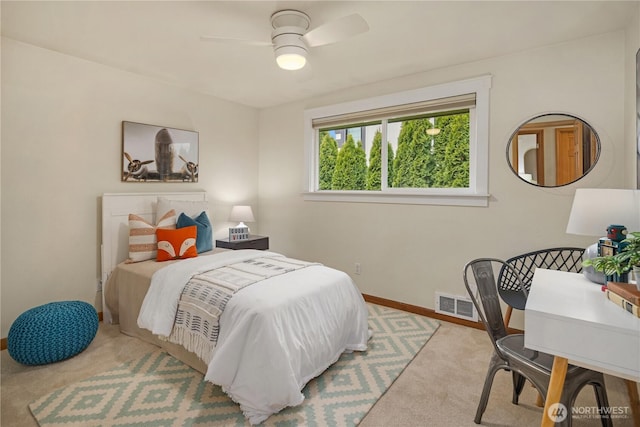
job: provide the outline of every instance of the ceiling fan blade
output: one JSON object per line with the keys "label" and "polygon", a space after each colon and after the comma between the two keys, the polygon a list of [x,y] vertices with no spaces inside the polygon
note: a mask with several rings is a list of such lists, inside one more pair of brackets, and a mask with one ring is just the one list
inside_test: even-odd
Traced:
{"label": "ceiling fan blade", "polygon": [[264,41],[244,39],[234,38],[230,37],[208,36],[200,36],[201,41],[211,41],[219,43],[234,44],[238,45],[238,44],[254,46],[271,46],[274,44],[270,41]]}
{"label": "ceiling fan blade", "polygon": [[306,33],[303,38],[309,47],[321,46],[331,44],[354,36],[365,32],[369,30],[369,26],[362,16],[356,13],[326,23]]}

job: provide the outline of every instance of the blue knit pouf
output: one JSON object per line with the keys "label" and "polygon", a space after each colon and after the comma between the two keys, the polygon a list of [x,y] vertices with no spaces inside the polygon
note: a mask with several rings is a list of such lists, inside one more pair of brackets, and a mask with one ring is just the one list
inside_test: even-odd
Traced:
{"label": "blue knit pouf", "polygon": [[78,301],[65,301],[61,302],[53,302],[30,309],[20,315],[11,326],[7,339],[7,348],[11,357],[18,362],[27,365],[38,365],[56,362],[72,357],[87,348],[96,335],[98,328],[98,316],[94,307],[86,302]]}

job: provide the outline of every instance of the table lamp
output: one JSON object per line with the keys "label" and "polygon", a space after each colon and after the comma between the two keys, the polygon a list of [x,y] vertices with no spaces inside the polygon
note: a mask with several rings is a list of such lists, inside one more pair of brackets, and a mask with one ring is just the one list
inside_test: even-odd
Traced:
{"label": "table lamp", "polygon": [[244,222],[254,222],[255,220],[252,210],[251,206],[241,205],[237,205],[232,207],[232,209],[229,218],[230,221],[239,221],[239,224],[235,227],[247,227]]}
{"label": "table lamp", "polygon": [[[612,228],[619,232],[622,225],[630,232],[635,231],[640,231],[640,198],[637,190],[619,189],[596,189],[576,189],[569,219],[565,233],[572,234],[602,237],[607,235]],[[582,272],[588,279],[595,283],[604,284],[606,280],[603,273],[594,271],[592,267],[585,267]],[[583,259],[588,259],[599,256],[597,242],[585,249]]]}

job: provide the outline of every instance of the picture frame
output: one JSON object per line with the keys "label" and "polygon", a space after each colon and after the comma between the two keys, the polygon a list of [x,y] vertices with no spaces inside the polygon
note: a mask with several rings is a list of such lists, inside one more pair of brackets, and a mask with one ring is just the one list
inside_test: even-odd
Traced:
{"label": "picture frame", "polygon": [[126,182],[198,182],[199,168],[199,132],[126,121],[122,121],[122,158],[121,181]]}

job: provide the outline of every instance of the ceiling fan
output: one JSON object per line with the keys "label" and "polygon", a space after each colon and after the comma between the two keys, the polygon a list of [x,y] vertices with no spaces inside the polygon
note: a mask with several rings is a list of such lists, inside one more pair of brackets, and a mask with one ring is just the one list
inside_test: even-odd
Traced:
{"label": "ceiling fan", "polygon": [[300,11],[294,10],[281,10],[272,14],[270,19],[272,26],[271,40],[257,41],[215,36],[202,36],[201,39],[222,42],[227,42],[261,46],[273,46],[278,66],[286,70],[298,70],[305,66],[309,48],[332,44],[365,32],[369,30],[367,22],[358,14],[353,14],[331,21],[309,30],[311,21],[308,15]]}

